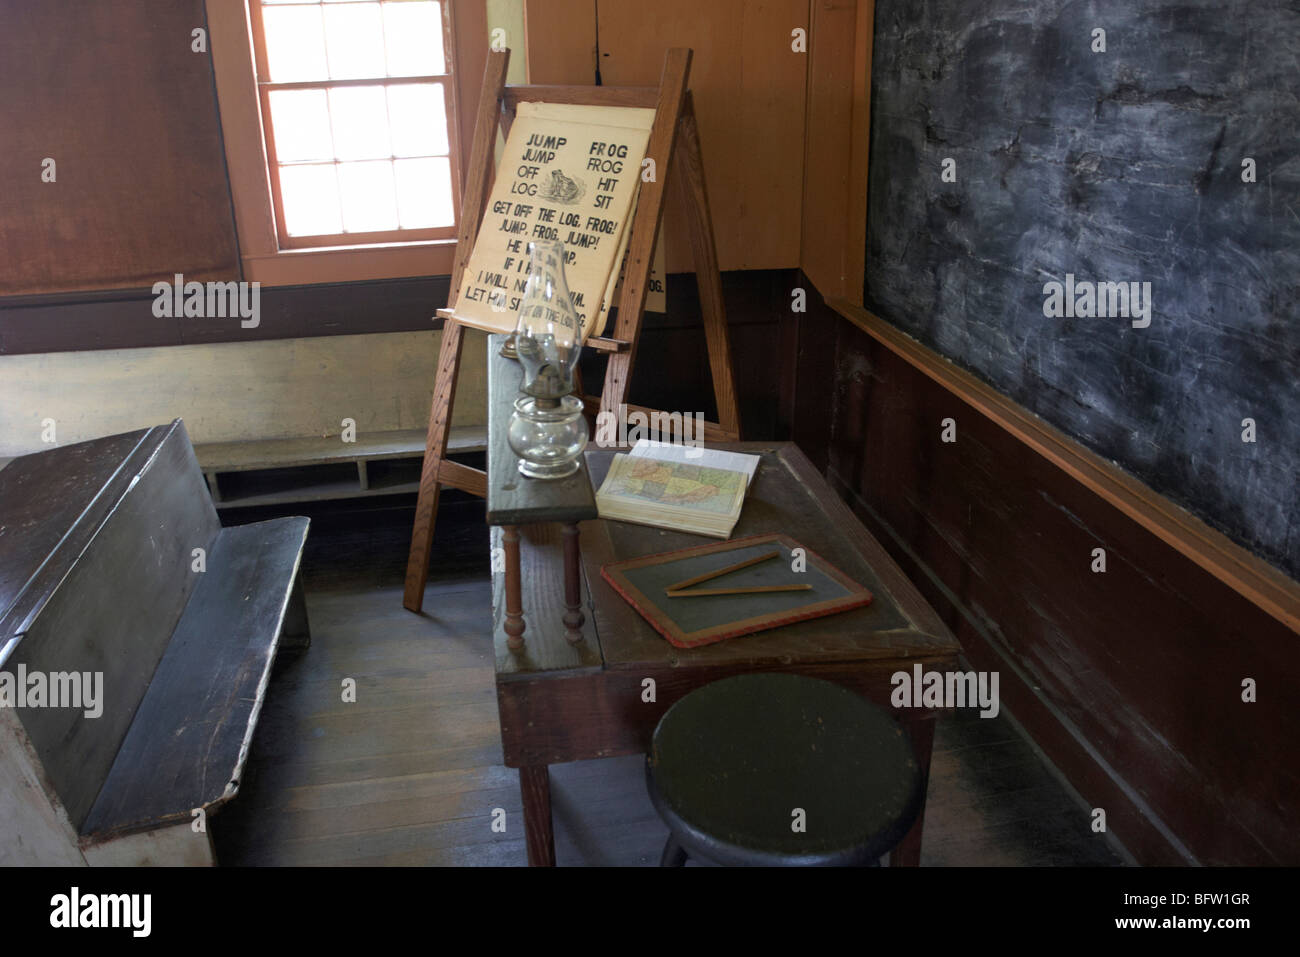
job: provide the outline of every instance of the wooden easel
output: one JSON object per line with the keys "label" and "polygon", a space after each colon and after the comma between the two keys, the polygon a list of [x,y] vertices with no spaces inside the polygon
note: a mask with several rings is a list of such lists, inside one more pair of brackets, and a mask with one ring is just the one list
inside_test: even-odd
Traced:
{"label": "wooden easel", "polygon": [[486,473],[445,459],[445,454],[465,329],[455,314],[456,299],[482,220],[494,173],[493,154],[498,127],[507,134],[519,102],[533,102],[651,108],[657,110],[645,152],[659,175],[640,184],[613,337],[591,337],[586,345],[610,354],[601,397],[583,395],[588,411],[656,411],[624,402],[639,338],[649,274],[664,205],[667,172],[680,179],[688,200],[689,228],[719,422],[705,422],[703,438],[708,441],[736,441],[740,430],[719,271],[692,97],[687,87],[692,51],[688,48],[669,49],[659,87],[505,85],[510,50],[489,52],[468,166],[448,308],[437,311],[444,323],[415,519],[405,579],[404,607],[418,613],[422,606],[440,490],[445,485],[486,497]]}

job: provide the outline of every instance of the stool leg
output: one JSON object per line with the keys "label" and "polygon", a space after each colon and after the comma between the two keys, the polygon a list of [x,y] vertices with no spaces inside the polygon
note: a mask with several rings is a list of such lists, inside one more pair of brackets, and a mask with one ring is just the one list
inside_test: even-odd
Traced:
{"label": "stool leg", "polygon": [[684,866],[688,855],[671,833],[662,852],[660,867],[679,867]]}
{"label": "stool leg", "polygon": [[[911,828],[896,847],[890,853],[890,866],[920,866],[921,848],[925,808],[923,803],[920,812]],[[918,720],[909,725],[917,761],[921,768],[925,782],[924,786],[928,792],[928,781],[935,728],[937,719]]]}

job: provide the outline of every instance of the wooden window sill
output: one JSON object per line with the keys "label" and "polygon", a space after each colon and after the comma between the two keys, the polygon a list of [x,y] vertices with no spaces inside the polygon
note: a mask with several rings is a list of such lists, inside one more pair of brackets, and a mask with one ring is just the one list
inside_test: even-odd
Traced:
{"label": "wooden window sill", "polygon": [[312,248],[279,251],[266,254],[249,254],[242,257],[245,279],[269,286],[344,282],[442,275],[450,275],[457,245],[455,240],[432,240],[422,242]]}

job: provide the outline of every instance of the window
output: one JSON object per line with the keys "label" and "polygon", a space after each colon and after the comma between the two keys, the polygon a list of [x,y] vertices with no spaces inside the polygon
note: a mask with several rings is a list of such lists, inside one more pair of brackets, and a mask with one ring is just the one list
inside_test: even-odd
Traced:
{"label": "window", "polygon": [[435,0],[253,0],[250,6],[265,143],[280,246],[286,248],[448,238],[455,233],[457,193],[450,131],[455,109],[446,55],[451,43],[448,11]]}
{"label": "window", "polygon": [[212,54],[244,279],[272,285],[337,282],[449,274],[454,263],[464,156],[472,139],[488,46],[485,0],[205,0]]}

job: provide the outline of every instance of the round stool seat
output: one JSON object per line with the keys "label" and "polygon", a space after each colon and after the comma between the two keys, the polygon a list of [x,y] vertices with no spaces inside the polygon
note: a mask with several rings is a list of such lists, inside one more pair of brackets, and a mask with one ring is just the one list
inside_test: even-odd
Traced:
{"label": "round stool seat", "polygon": [[852,692],[828,681],[783,674],[756,674],[723,679],[688,694],[667,711],[656,728],[646,769],[651,800],[672,833],[664,861],[668,862],[675,846],[689,855],[724,865],[871,865],[903,838],[916,818],[924,799],[924,781],[907,735],[891,715]]}

